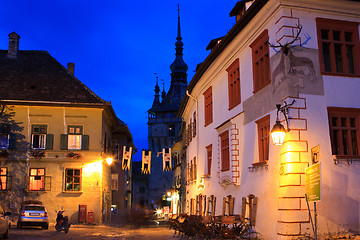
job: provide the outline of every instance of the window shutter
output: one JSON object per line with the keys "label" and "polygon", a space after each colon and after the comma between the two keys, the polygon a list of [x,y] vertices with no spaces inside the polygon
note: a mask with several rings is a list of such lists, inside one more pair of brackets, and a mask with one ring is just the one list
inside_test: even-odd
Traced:
{"label": "window shutter", "polygon": [[68,135],[66,134],[61,134],[60,145],[60,149],[63,150],[67,150],[68,144]]}
{"label": "window shutter", "polygon": [[210,211],[209,212],[210,208],[209,210],[210,203],[212,206],[212,198],[211,197],[207,197],[206,212],[206,214],[207,216],[212,215]]}
{"label": "window shutter", "polygon": [[82,135],[82,143],[81,150],[89,150],[89,135]]}
{"label": "window shutter", "polygon": [[197,195],[196,198],[196,215],[200,215],[200,195]]}
{"label": "window shutter", "polygon": [[54,135],[52,134],[46,134],[46,147],[44,148],[52,150],[53,148],[53,143]]}
{"label": "window shutter", "polygon": [[51,191],[51,176],[45,176],[45,184],[44,188],[46,188],[43,190],[47,191]]}
{"label": "window shutter", "polygon": [[9,136],[9,147],[7,148],[11,149],[15,149],[16,141],[16,135],[14,133],[10,133]]}

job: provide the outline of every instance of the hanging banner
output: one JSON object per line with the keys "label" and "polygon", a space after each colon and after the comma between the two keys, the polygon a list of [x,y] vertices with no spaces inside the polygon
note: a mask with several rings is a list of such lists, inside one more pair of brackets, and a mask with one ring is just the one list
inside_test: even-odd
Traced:
{"label": "hanging banner", "polygon": [[171,171],[172,168],[171,163],[171,148],[165,148],[167,149],[162,149],[163,161],[163,171]]}
{"label": "hanging banner", "polygon": [[150,173],[151,165],[151,151],[149,150],[145,150],[145,148],[142,152],[142,169],[141,173],[144,174],[150,174],[151,172]]}
{"label": "hanging banner", "polygon": [[123,152],[122,165],[122,169],[125,170],[129,170],[130,168],[130,164],[132,153],[132,147],[123,146]]}

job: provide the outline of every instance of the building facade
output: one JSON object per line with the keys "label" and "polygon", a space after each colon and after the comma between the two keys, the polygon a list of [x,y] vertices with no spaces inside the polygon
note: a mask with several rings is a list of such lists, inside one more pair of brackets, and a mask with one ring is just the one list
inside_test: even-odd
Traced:
{"label": "building facade", "polygon": [[148,111],[148,145],[152,152],[151,159],[151,173],[149,177],[149,194],[148,198],[149,206],[158,206],[162,204],[162,196],[173,187],[173,175],[172,171],[163,171],[163,162],[161,153],[163,148],[171,148],[177,140],[182,124],[182,118],[177,116],[177,113],[186,90],[187,82],[187,73],[188,67],[183,59],[183,46],[180,27],[180,17],[178,14],[178,27],[177,40],[175,44],[176,48],[176,57],[174,61],[170,66],[171,72],[171,84],[167,94],[163,88],[160,102],[160,88],[157,80],[155,88],[155,96],[152,107]]}
{"label": "building facade", "polygon": [[[357,92],[360,88],[359,27],[360,4],[356,1],[326,1],[256,0],[238,2],[229,15],[236,17],[236,23],[226,35],[211,44],[211,52],[197,70],[187,89],[190,96],[185,97],[179,111],[187,126],[191,126],[196,115],[195,133],[185,135],[186,151],[186,213],[198,215],[242,215],[264,239],[291,239],[295,236],[304,235],[314,236],[310,220],[305,194],[305,169],[320,162],[321,201],[317,202],[318,236],[330,235],[339,232],[360,232],[359,209],[360,194],[356,183],[360,181],[359,160],[359,122],[360,100]],[[277,120],[289,128],[282,146],[275,146],[270,139],[270,131]],[[288,106],[288,111],[277,111],[277,103],[282,107]],[[311,213],[314,216],[314,204],[309,202]],[[187,129],[185,133],[193,132]]]}
{"label": "building facade", "polygon": [[[97,96],[74,76],[74,64],[68,64],[67,70],[46,51],[19,51],[19,44],[20,36],[14,32],[9,35],[9,50],[0,50],[0,80],[1,86],[0,103],[1,109],[0,114],[0,160],[1,174],[0,203],[4,209],[11,209],[13,221],[17,219],[22,201],[29,200],[37,200],[42,202],[47,210],[50,223],[55,222],[56,216],[55,210],[65,209],[71,223],[88,222],[87,213],[93,212],[93,222],[99,224],[111,221],[112,189],[111,185],[112,175],[111,167],[104,161],[108,157],[113,157],[113,148],[111,144],[115,140],[122,144],[132,144],[131,135],[126,125],[117,118],[110,103],[106,102]],[[123,134],[113,136],[113,131],[120,129]],[[118,176],[120,180],[125,177],[124,172],[119,172]],[[80,204],[83,211],[79,214]]]}

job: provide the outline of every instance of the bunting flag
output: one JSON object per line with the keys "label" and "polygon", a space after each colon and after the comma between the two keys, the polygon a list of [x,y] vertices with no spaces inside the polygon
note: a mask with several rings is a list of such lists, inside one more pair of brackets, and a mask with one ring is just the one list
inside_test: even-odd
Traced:
{"label": "bunting flag", "polygon": [[132,153],[132,147],[123,146],[123,152],[122,165],[122,169],[125,170],[129,170],[130,168],[130,164]]}
{"label": "bunting flag", "polygon": [[144,174],[149,174],[151,173],[150,168],[151,170],[151,152],[152,151],[143,149],[142,154],[142,169],[141,173]]}
{"label": "bunting flag", "polygon": [[171,171],[172,168],[171,163],[171,148],[165,148],[167,149],[162,149],[163,161],[163,171]]}

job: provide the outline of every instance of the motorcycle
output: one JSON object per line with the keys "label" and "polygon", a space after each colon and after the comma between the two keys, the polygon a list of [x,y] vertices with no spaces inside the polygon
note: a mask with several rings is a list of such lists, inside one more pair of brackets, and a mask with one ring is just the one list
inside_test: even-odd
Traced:
{"label": "motorcycle", "polygon": [[64,211],[58,211],[57,214],[55,229],[60,232],[61,231],[63,230],[67,234],[71,225],[69,222],[68,216],[63,216]]}

